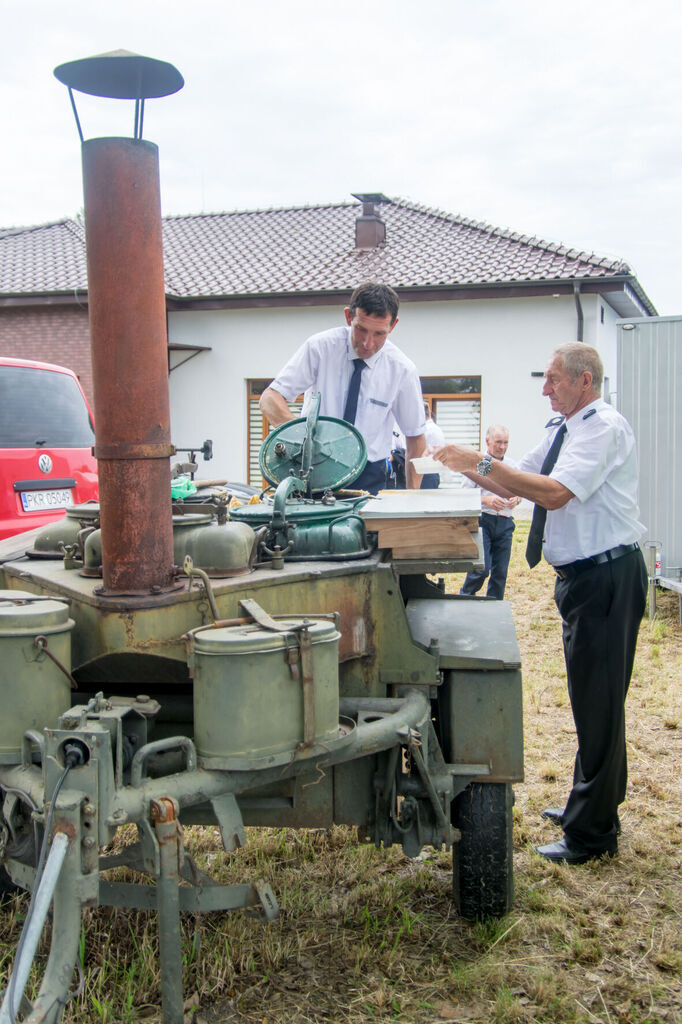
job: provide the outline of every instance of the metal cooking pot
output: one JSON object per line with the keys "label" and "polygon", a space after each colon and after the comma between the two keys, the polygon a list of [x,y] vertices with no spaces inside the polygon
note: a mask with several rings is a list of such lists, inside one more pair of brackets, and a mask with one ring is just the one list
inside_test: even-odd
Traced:
{"label": "metal cooking pot", "polygon": [[289,501],[289,494],[302,488],[301,480],[289,476],[278,485],[273,502],[241,506],[230,513],[232,519],[249,524],[255,531],[265,526],[266,532],[261,548],[265,555],[285,555],[288,560],[329,560],[367,557],[371,553],[364,522],[357,512],[358,508],[367,501],[369,496],[365,494],[349,499],[337,499],[330,495],[320,501],[301,499]]}

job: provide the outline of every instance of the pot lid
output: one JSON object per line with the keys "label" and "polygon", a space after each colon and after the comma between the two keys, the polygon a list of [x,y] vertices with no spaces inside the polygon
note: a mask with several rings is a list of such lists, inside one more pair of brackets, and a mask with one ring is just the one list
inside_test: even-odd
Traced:
{"label": "pot lid", "polygon": [[225,654],[264,653],[286,649],[297,645],[296,632],[306,622],[313,645],[317,643],[336,640],[340,636],[333,621],[310,619],[301,616],[280,621],[282,626],[291,626],[286,632],[275,632],[262,628],[257,624],[233,627],[208,628],[196,631],[193,635],[196,653]]}
{"label": "pot lid", "polygon": [[[353,512],[368,500],[368,495],[348,500],[336,500],[329,504],[321,501],[303,500],[287,500],[284,507],[286,520],[290,522],[307,523],[328,523],[342,516]],[[268,501],[258,504],[240,506],[230,511],[230,519],[246,522],[253,527],[264,524],[268,524],[272,521],[275,506],[273,502]]]}
{"label": "pot lid", "polygon": [[316,416],[316,407],[307,418],[301,418],[285,423],[271,432],[260,447],[259,461],[261,472],[268,482],[275,485],[291,475],[308,480],[310,495],[339,489],[353,482],[364,468],[367,460],[367,452],[364,439],[356,427],[343,420],[332,417]]}
{"label": "pot lid", "polygon": [[8,589],[0,591],[0,636],[16,636],[28,633],[39,633],[60,631],[72,628],[74,624],[69,618],[69,607],[67,603],[45,596],[28,592]]}

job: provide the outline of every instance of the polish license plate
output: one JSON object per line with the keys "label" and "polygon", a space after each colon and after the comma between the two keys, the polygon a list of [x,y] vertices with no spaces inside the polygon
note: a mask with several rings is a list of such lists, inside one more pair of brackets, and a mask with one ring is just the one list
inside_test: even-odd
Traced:
{"label": "polish license plate", "polygon": [[28,512],[42,510],[64,509],[73,503],[72,493],[71,489],[57,489],[55,490],[48,490],[21,492],[21,499],[23,510]]}

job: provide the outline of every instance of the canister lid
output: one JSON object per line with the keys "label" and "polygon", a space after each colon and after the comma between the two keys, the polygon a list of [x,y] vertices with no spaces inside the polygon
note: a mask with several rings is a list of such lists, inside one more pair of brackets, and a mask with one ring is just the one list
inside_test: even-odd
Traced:
{"label": "canister lid", "polygon": [[194,635],[195,652],[200,653],[223,654],[227,655],[276,651],[295,646],[297,630],[306,620],[313,644],[336,639],[339,635],[333,620],[312,618],[308,620],[301,616],[278,620],[279,625],[290,627],[286,632],[277,632],[266,629],[256,624],[250,625],[224,627],[197,631]]}
{"label": "canister lid", "polygon": [[100,504],[96,501],[89,501],[84,503],[69,506],[66,510],[66,517],[70,519],[95,521],[99,519],[100,515]]}
{"label": "canister lid", "polygon": [[60,626],[67,626],[69,622],[69,607],[65,602],[18,590],[0,590],[0,635],[23,634],[29,631],[40,632],[54,629]]}
{"label": "canister lid", "polygon": [[[310,486],[313,494],[342,488],[356,479],[365,467],[367,459],[367,451],[364,439],[356,427],[343,420],[322,416],[316,421],[311,455]],[[268,482],[276,485],[290,475],[297,476],[302,466],[304,447],[309,426],[309,419],[299,418],[282,424],[270,433],[262,444],[259,455],[259,464],[263,475]]]}

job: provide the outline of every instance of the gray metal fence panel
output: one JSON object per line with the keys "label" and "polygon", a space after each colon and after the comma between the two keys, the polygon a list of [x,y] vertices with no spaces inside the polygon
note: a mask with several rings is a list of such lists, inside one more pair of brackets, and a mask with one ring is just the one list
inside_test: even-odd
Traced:
{"label": "gray metal fence panel", "polygon": [[618,321],[618,380],[617,407],[632,425],[637,439],[640,471],[640,498],[641,520],[648,529],[643,540],[660,544],[661,572],[663,576],[678,577],[682,566],[682,391],[682,316],[646,318]]}

